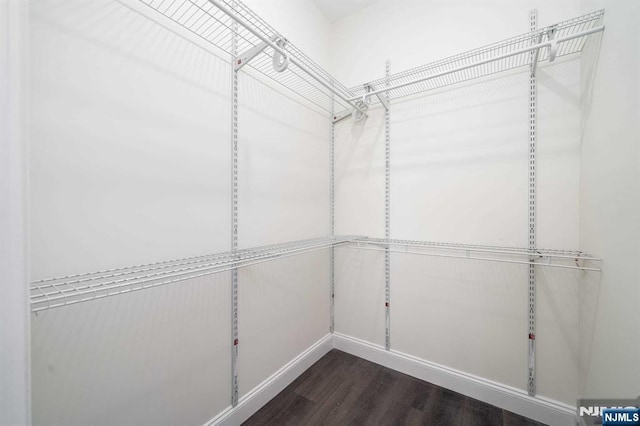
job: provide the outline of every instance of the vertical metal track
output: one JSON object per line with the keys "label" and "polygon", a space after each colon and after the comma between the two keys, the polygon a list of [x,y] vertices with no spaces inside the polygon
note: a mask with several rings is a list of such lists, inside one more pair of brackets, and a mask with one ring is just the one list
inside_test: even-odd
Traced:
{"label": "vertical metal track", "polygon": [[[388,90],[385,94],[388,106],[385,111],[385,239],[390,239],[390,107],[389,94]],[[390,257],[389,246],[387,244],[385,254],[385,349],[389,351],[391,347],[390,324]],[[385,68],[386,86],[389,87],[390,83],[390,61],[386,61]]]}
{"label": "vertical metal track", "polygon": [[[332,92],[331,104],[330,144],[330,233],[331,237],[335,237],[335,124],[333,118],[335,105],[334,104],[334,96]],[[333,333],[335,329],[335,251],[334,247],[331,247],[330,252],[330,333]]]}
{"label": "vertical metal track", "polygon": [[[232,223],[231,242],[231,250],[235,252],[238,248],[238,74],[235,70],[235,59],[237,55],[238,33],[238,25],[237,21],[233,20],[231,29],[232,33],[231,66],[232,108],[232,119],[231,134],[232,138],[231,157],[231,188],[232,192],[231,199],[231,219]],[[232,374],[231,381],[231,405],[235,407],[238,403],[238,368],[237,364],[238,360],[238,271],[235,267],[231,274],[231,340],[232,338],[231,369]],[[235,11],[236,4],[232,0],[231,7]]]}
{"label": "vertical metal track", "polygon": [[[534,63],[535,52],[531,52],[531,67],[529,93],[529,165],[528,167],[529,179],[528,212],[529,233],[528,231],[529,249],[536,249],[536,125],[537,81],[533,67]],[[534,396],[536,392],[535,367],[535,338],[536,284],[535,265],[529,264],[528,292],[528,339],[529,343],[528,362],[528,394]],[[535,9],[530,11],[530,30],[532,34],[532,44],[536,43],[533,33],[537,30],[537,12]],[[534,261],[533,257],[529,260]]]}

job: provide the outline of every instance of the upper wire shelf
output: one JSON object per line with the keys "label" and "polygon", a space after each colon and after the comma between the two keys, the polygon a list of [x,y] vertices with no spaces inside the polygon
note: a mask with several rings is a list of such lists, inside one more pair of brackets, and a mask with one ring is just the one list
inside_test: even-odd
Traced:
{"label": "upper wire shelf", "polygon": [[348,243],[360,237],[350,236],[341,236],[310,239],[196,257],[192,257],[169,261],[106,270],[90,273],[39,280],[31,283],[30,292],[31,310],[35,312],[117,295],[201,277],[261,263],[277,259],[329,248]]}
{"label": "upper wire shelf", "polygon": [[392,239],[363,238],[351,241],[350,246],[358,249],[430,256],[437,257],[454,258],[541,266],[588,271],[601,271],[602,259],[580,251],[549,249],[532,249],[524,248],[450,243]]}
{"label": "upper wire shelf", "polygon": [[[535,73],[535,63],[552,60],[558,57],[581,53],[589,35],[603,30],[602,21],[604,10],[599,10],[588,14],[552,25],[489,45],[391,75],[389,79],[383,78],[352,88],[351,91],[356,95],[353,100],[361,99],[368,93],[387,93],[387,86],[390,100],[404,97],[523,67],[532,67]],[[369,105],[380,104],[380,99],[375,96],[367,96]]]}
{"label": "upper wire shelf", "polygon": [[[237,55],[258,47],[267,40],[271,42],[283,36],[248,7],[238,0],[139,0],[143,3],[170,19],[200,38],[231,55],[233,54],[233,31],[237,33]],[[281,85],[326,111],[330,113],[333,99],[345,109],[354,106],[347,100],[355,96],[347,88],[288,40],[281,47],[290,59],[290,64],[285,72],[274,70],[273,61],[274,48],[272,43],[255,56],[248,65],[271,80]]]}

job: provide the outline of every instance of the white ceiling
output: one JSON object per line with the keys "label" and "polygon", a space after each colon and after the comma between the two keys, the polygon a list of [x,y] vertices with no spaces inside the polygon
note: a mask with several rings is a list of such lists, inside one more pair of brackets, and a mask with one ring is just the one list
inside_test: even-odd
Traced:
{"label": "white ceiling", "polygon": [[313,0],[318,7],[329,20],[333,22],[375,2],[377,0]]}

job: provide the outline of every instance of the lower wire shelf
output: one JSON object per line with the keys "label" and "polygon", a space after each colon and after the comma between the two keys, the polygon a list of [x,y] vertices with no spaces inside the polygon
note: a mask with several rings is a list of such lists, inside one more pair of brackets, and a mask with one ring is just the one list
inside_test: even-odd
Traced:
{"label": "lower wire shelf", "polygon": [[35,312],[145,289],[160,286],[258,264],[263,262],[329,248],[349,243],[363,237],[353,236],[337,236],[303,240],[220,253],[143,265],[112,269],[83,274],[66,276],[35,281],[31,283],[30,290],[31,311]]}
{"label": "lower wire shelf", "polygon": [[580,251],[548,249],[534,249],[511,247],[477,245],[407,240],[370,238],[361,238],[351,242],[350,247],[362,250],[383,251],[416,255],[476,260],[529,265],[600,272],[601,270],[602,259]]}
{"label": "lower wire shelf", "polygon": [[273,260],[339,246],[345,246],[356,249],[429,256],[534,265],[589,271],[601,271],[602,259],[579,251],[490,246],[373,238],[358,236],[337,236],[303,240],[201,256],[99,271],[90,273],[52,278],[32,282],[30,288],[31,311],[36,312],[169,284],[254,265]]}

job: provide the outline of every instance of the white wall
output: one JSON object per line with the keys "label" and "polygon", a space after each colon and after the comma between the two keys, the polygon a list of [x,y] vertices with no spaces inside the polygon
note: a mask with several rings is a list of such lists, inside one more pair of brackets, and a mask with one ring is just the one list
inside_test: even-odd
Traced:
{"label": "white wall", "polygon": [[318,8],[313,0],[247,0],[242,2],[250,8],[284,36],[292,42],[308,56],[322,67],[328,69],[333,52],[333,47],[327,42],[332,28],[331,24]]}
{"label": "white wall", "polygon": [[26,4],[18,0],[0,1],[0,292],[2,296],[0,300],[0,425],[29,424],[30,420],[29,324],[28,297],[26,286],[28,275],[26,210],[27,160],[28,135],[26,131],[27,112],[26,93],[28,86],[25,76],[28,68],[27,55],[27,28],[28,20]]}
{"label": "white wall", "polygon": [[229,188],[230,164],[229,84],[230,72],[226,57],[214,55],[120,3],[113,1],[87,2],[46,2],[35,0],[32,9],[32,74],[31,229],[31,255],[34,279],[202,254],[228,249],[230,228]]}
{"label": "white wall", "polygon": [[588,46],[583,64],[583,106],[580,204],[580,243],[582,248],[603,256],[604,262],[601,280],[591,276],[583,283],[580,294],[581,322],[580,346],[583,356],[581,365],[583,381],[580,392],[583,396],[632,398],[640,394],[640,287],[640,271],[637,260],[640,253],[640,224],[637,213],[640,206],[640,109],[638,85],[640,81],[640,47],[637,31],[637,23],[640,18],[640,4],[636,1],[596,1],[586,0],[581,3],[586,10],[601,7],[606,8],[605,21],[606,29],[600,41]]}
{"label": "white wall", "polygon": [[[31,1],[32,119],[30,129],[34,141],[30,157],[31,253],[33,279],[85,272],[230,250],[230,150],[231,112],[229,59],[136,1],[58,2]],[[202,424],[230,405],[230,275],[221,274],[45,312],[33,317],[34,424]],[[329,117],[282,88],[268,84],[249,70],[241,71],[239,86],[239,240],[240,248],[329,235]],[[241,397],[329,332],[328,252],[318,252],[240,270],[239,378]],[[321,27],[292,29],[303,11],[312,17],[316,6],[291,2],[290,15],[281,14],[278,24],[287,24],[289,39],[315,40],[318,54],[326,54],[323,44],[328,35],[315,33]]]}
{"label": "white wall", "polygon": [[[391,238],[526,247],[528,243],[528,75],[527,70],[393,103],[391,117]],[[391,266],[391,348],[525,391],[527,372],[527,267],[393,254]],[[580,15],[579,2],[482,2],[378,2],[337,22],[332,33],[335,47],[332,72],[352,85],[383,76],[385,58],[391,59],[392,73],[528,31],[530,7],[539,8],[539,26]],[[576,249],[578,245],[580,106],[580,60],[569,59],[539,69],[538,116],[538,247]],[[384,236],[384,123],[380,110],[373,110],[364,124],[340,123],[337,127],[337,233]],[[537,342],[537,394],[573,405],[579,388],[578,305],[579,274],[543,268],[538,273]],[[379,344],[383,343],[384,327],[383,255],[342,250],[337,273],[337,331]]]}
{"label": "white wall", "polygon": [[203,424],[228,405],[230,400],[230,377],[229,274],[221,274],[105,299],[42,312],[32,320],[33,358],[33,408],[34,424],[93,424],[97,425],[130,424]]}
{"label": "white wall", "polygon": [[[227,59],[209,51],[144,16],[150,10],[133,1],[129,5],[107,0],[98,2],[31,1],[31,122],[30,181],[31,273],[35,279],[166,260],[229,250],[230,242],[229,178],[230,174],[230,69]],[[226,274],[42,313],[33,317],[33,415],[35,424],[111,424],[123,422],[165,424],[202,424],[229,404],[230,349],[229,278]]]}
{"label": "white wall", "polygon": [[[330,124],[328,114],[280,87],[271,85],[250,69],[245,69],[239,76],[239,248],[325,236],[329,235],[329,140]],[[329,332],[329,257],[327,249],[242,269],[239,274],[239,390],[240,398]],[[268,1],[247,1],[247,5],[318,63],[326,63],[328,48],[327,42],[329,25],[312,1],[272,0]]]}
{"label": "white wall", "polygon": [[[239,247],[244,248],[329,235],[329,122],[327,113],[310,107],[305,101],[264,83],[257,74],[249,69],[239,74]],[[239,270],[239,390],[240,398],[329,332],[329,259],[327,249],[254,266]]]}
{"label": "white wall", "polygon": [[329,235],[329,145],[328,140],[330,129],[326,112],[311,108],[302,100],[286,93],[282,93],[263,83],[253,70],[249,69],[239,75],[239,224],[239,247],[243,248]]}

